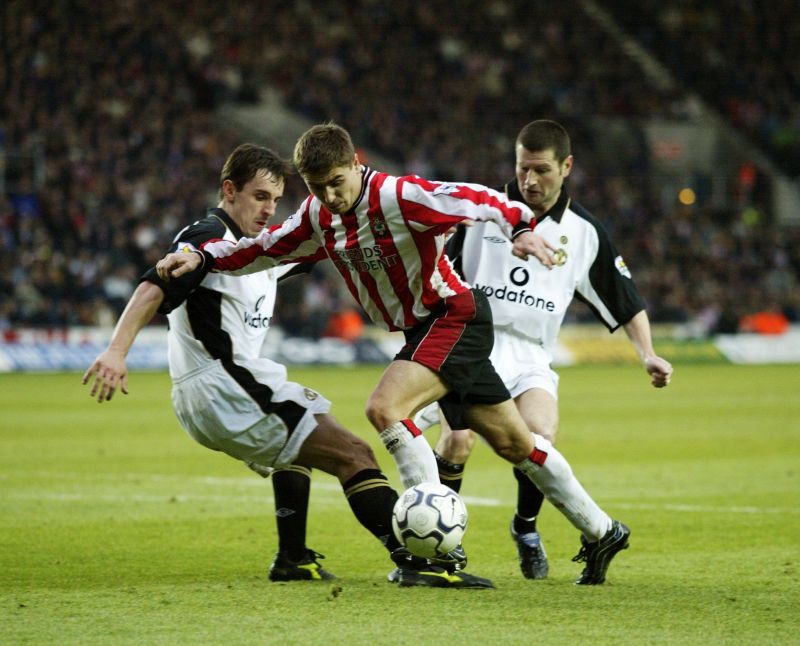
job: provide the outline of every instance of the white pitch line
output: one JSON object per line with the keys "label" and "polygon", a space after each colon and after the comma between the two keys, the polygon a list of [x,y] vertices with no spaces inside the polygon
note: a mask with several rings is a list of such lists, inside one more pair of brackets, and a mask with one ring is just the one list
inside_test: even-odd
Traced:
{"label": "white pitch line", "polygon": [[699,505],[677,504],[619,503],[615,503],[611,506],[615,508],[637,510],[661,510],[678,512],[701,513],[746,514],[795,514],[800,513],[800,508],[796,507],[783,508],[775,507],[765,507],[765,508],[750,506],[719,507]]}
{"label": "white pitch line", "polygon": [[[263,496],[248,498],[232,495],[237,487],[250,489],[264,487],[264,479],[253,475],[249,477],[187,476],[176,474],[155,474],[115,473],[97,474],[77,472],[26,471],[0,473],[0,481],[15,478],[51,478],[56,474],[60,481],[75,480],[94,486],[97,481],[165,482],[177,485],[206,485],[214,487],[225,487],[231,495],[185,493],[160,496],[156,494],[134,494],[122,496],[93,493],[89,495],[48,492],[42,493],[7,493],[6,498],[64,500],[134,500],[158,502],[175,497],[179,502],[194,501],[203,502],[230,501],[232,497],[250,501],[272,500],[271,493]],[[614,508],[636,510],[658,510],[689,513],[754,514],[800,514],[800,507],[771,507],[739,506],[723,507],[674,503],[637,503],[614,502],[608,505]],[[464,500],[468,505],[488,507],[510,506],[515,503],[511,500],[463,495]],[[312,480],[312,490],[342,493],[338,483]]]}
{"label": "white pitch line", "polygon": [[[4,500],[44,500],[58,502],[100,501],[111,503],[129,503],[133,502],[148,503],[222,503],[229,505],[237,503],[257,504],[272,503],[273,497],[270,489],[258,496],[237,493],[230,485],[239,485],[249,488],[254,485],[263,486],[263,482],[236,478],[182,478],[156,475],[151,477],[131,476],[132,480],[170,481],[174,479],[185,485],[187,481],[198,484],[225,485],[229,488],[225,495],[205,493],[188,493],[184,490],[179,493],[136,493],[124,494],[92,492],[93,493],[48,491],[6,492]],[[800,507],[767,507],[741,506],[723,507],[669,503],[664,504],[613,502],[608,506],[617,509],[681,512],[686,513],[751,514],[800,514]],[[468,506],[491,507],[512,507],[513,501],[464,495],[464,501]],[[312,491],[341,494],[341,488],[337,483],[312,483]],[[82,478],[87,481],[87,486],[93,486],[90,480],[83,473]],[[119,481],[120,477],[116,475],[115,480]],[[325,495],[326,498],[337,497]]]}
{"label": "white pitch line", "polygon": [[8,500],[26,500],[64,502],[92,502],[96,501],[125,504],[134,502],[143,503],[180,503],[219,503],[230,505],[239,502],[257,503],[272,502],[273,498],[271,494],[267,494],[262,497],[237,495],[177,494],[144,494],[138,493],[121,495],[117,494],[91,493],[93,494],[48,492],[34,492],[20,493],[16,492],[4,497]]}

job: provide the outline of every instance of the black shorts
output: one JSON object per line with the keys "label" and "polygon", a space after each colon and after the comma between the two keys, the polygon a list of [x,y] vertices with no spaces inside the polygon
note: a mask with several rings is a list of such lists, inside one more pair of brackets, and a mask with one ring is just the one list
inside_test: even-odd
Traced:
{"label": "black shorts", "polygon": [[496,404],[510,399],[510,394],[489,360],[494,340],[492,314],[487,298],[481,290],[474,289],[445,299],[440,309],[434,311],[425,321],[405,332],[406,343],[394,359],[415,361],[437,372],[450,389],[449,393],[438,402],[452,429],[466,428],[463,418],[463,410],[474,404]]}

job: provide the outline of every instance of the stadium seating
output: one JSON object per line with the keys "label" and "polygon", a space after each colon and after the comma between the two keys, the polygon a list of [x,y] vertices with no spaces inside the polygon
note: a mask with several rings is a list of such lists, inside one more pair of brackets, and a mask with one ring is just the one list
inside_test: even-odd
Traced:
{"label": "stadium seating", "polygon": [[[618,43],[570,3],[533,3],[514,0],[408,3],[381,3],[368,0],[279,3],[267,13],[237,2],[99,3],[77,0],[69,4],[13,3],[9,9],[0,117],[0,142],[6,166],[0,198],[0,327],[110,324],[118,316],[142,269],[160,257],[174,232],[213,202],[220,164],[241,135],[214,120],[214,109],[225,102],[253,102],[264,83],[278,90],[289,107],[314,120],[334,119],[351,130],[358,144],[397,160],[406,170],[437,179],[462,179],[496,185],[513,176],[513,140],[519,128],[534,117],[557,118],[572,132],[577,164],[569,190],[607,223],[649,304],[654,320],[694,322],[703,333],[734,329],[740,317],[753,311],[777,309],[796,322],[800,308],[800,232],[774,226],[767,207],[732,191],[726,208],[678,205],[664,209],[643,148],[616,155],[597,146],[588,123],[598,117],[637,119],[654,115],[681,120],[686,114],[684,97],[651,87]],[[797,83],[778,83],[791,77],[793,56],[772,60],[773,67],[787,62],[761,84],[747,80],[763,67],[767,49],[746,46],[726,30],[736,15],[768,34],[789,4],[777,1],[777,16],[731,0],[709,6],[685,0],[673,3],[607,3],[628,31],[720,105],[732,123],[775,143],[796,124]],[[325,303],[334,311],[343,297],[322,272],[304,280],[304,288],[327,291],[326,298],[295,296],[285,312],[293,327],[317,335],[325,326],[325,312],[295,303]],[[770,149],[791,171],[796,148],[784,145]],[[294,204],[303,187],[294,179],[284,204]],[[775,29],[775,45],[786,41],[786,29]],[[698,43],[709,56],[696,57]]]}

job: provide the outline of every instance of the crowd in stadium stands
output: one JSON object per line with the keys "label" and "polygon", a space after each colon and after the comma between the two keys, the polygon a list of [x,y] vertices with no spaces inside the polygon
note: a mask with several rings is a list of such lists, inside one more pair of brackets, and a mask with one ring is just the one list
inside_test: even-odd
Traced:
{"label": "crowd in stadium stands", "polygon": [[[766,206],[740,199],[722,210],[699,206],[665,208],[648,181],[648,157],[643,146],[614,160],[595,148],[587,122],[592,117],[686,117],[687,103],[680,97],[648,87],[637,67],[592,21],[567,3],[533,3],[514,0],[408,3],[275,0],[268,11],[236,1],[148,3],[140,1],[46,3],[37,1],[8,4],[0,70],[0,146],[5,152],[4,184],[0,196],[0,331],[17,326],[112,325],[145,267],[158,259],[174,233],[211,203],[224,157],[240,138],[211,119],[221,102],[257,100],[258,88],[267,83],[282,93],[288,106],[315,121],[332,119],[347,127],[359,145],[396,159],[403,168],[434,179],[460,179],[498,185],[513,177],[513,140],[520,127],[534,118],[557,118],[571,131],[576,161],[569,191],[605,221],[647,299],[653,321],[683,322],[698,334],[736,330],[740,317],[758,310],[781,310],[793,322],[800,316],[800,234],[774,226]],[[329,315],[350,303],[322,268],[288,286],[279,303],[277,320],[296,332],[315,337],[331,329]],[[741,103],[762,101],[762,117],[774,106],[773,125],[791,131],[787,90],[772,81],[731,90]],[[295,205],[303,192],[299,178],[292,179],[283,205]],[[708,28],[702,38],[714,38],[722,58],[727,57],[728,38]],[[784,73],[797,79],[797,56],[787,61]],[[653,33],[641,35],[646,45],[668,43]],[[711,10],[688,1],[680,3],[705,16]],[[646,12],[657,5],[642,1],[638,9]],[[687,84],[701,74],[693,68]]]}
{"label": "crowd in stadium stands", "polygon": [[800,180],[800,22],[797,18],[797,3],[792,0],[718,0],[712,3],[701,0],[643,0],[633,3],[622,0],[604,0],[603,5],[612,7],[615,18],[646,47],[655,51],[676,77],[724,114],[733,126],[747,133],[752,140],[766,149],[790,176]]}

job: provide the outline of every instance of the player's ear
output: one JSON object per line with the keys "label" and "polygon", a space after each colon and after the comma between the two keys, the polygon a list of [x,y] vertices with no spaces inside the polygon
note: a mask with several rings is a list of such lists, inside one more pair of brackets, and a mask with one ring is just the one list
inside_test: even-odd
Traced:
{"label": "player's ear", "polygon": [[233,181],[229,179],[225,179],[222,184],[222,192],[223,198],[227,201],[233,201],[236,191],[236,187]]}
{"label": "player's ear", "polygon": [[354,155],[353,165],[357,168],[360,166],[360,163],[357,151]]}
{"label": "player's ear", "polygon": [[573,156],[569,155],[562,164],[562,176],[565,177],[569,176],[570,173],[573,166]]}

